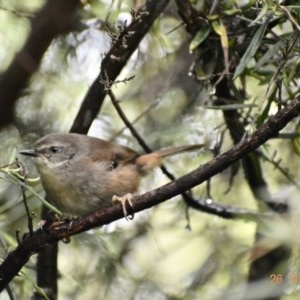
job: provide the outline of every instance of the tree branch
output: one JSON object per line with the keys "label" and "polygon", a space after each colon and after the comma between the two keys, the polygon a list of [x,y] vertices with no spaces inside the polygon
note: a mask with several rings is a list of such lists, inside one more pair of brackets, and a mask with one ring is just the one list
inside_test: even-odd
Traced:
{"label": "tree branch", "polygon": [[[71,128],[70,132],[82,133],[86,134],[97,115],[101,107],[107,92],[106,89],[106,80],[112,83],[116,78],[123,68],[132,54],[137,48],[141,40],[151,27],[157,17],[167,4],[169,0],[158,1],[148,0],[141,10],[135,13],[135,17],[132,22],[128,27],[123,28],[118,38],[112,41],[112,47],[102,61],[100,73],[97,77],[88,91],[85,97]],[[45,288],[50,299],[56,299],[57,293],[57,283],[55,280],[57,273],[57,247],[54,243],[45,247],[39,252],[37,268],[38,268],[38,285]],[[33,299],[40,299],[40,296],[36,293]],[[44,268],[47,268],[47,276],[45,276]],[[45,207],[42,212],[45,213]]]}
{"label": "tree branch", "polygon": [[163,0],[159,1],[153,0],[148,0],[140,10],[134,13],[133,20],[131,24],[123,28],[117,39],[112,41],[112,47],[102,60],[100,73],[97,77],[88,91],[77,115],[70,131],[71,132],[86,134],[100,110],[107,92],[106,81],[109,86],[113,83],[133,53],[138,47],[140,42],[149,30],[153,23],[169,2],[169,0]]}
{"label": "tree branch", "polygon": [[[300,96],[289,105],[270,118],[254,133],[246,138],[236,146],[224,153],[219,155],[210,161],[184,176],[159,188],[139,196],[134,196],[133,203],[135,213],[158,204],[200,184],[222,171],[238,160],[242,158],[263,144],[269,139],[277,135],[279,131],[285,127],[291,120],[300,115]],[[116,205],[104,210],[100,210],[93,213],[76,219],[69,222],[54,226],[45,230],[41,229],[37,230],[32,236],[26,235],[16,249],[10,252],[0,267],[0,290],[1,292],[26,263],[31,255],[38,252],[41,248],[50,243],[53,243],[62,239],[102,225],[108,224],[123,217],[122,205]]]}
{"label": "tree branch", "polygon": [[78,0],[67,0],[63,1],[59,0],[52,0],[47,2],[43,8],[36,15],[31,24],[31,31],[24,46],[15,56],[11,64],[5,72],[0,75],[0,128],[12,122],[14,117],[14,105],[18,98],[22,89],[24,89],[29,79],[37,69],[46,50],[55,37],[61,34],[68,32],[74,27],[75,23],[74,13],[80,1]]}

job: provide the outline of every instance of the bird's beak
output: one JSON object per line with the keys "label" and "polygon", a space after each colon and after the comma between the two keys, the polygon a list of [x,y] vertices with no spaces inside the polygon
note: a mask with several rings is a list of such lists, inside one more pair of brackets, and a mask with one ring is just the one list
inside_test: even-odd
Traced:
{"label": "bird's beak", "polygon": [[33,157],[37,157],[38,155],[37,151],[34,149],[26,149],[28,150],[23,150],[19,151],[20,154]]}

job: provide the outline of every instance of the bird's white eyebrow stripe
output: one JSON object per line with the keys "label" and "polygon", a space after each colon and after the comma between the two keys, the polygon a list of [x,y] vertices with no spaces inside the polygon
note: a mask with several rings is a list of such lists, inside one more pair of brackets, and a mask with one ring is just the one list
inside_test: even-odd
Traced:
{"label": "bird's white eyebrow stripe", "polygon": [[57,144],[53,145],[55,144],[46,144],[48,145],[44,145],[41,147],[38,146],[34,148],[37,150],[41,150],[40,151],[47,149],[49,149],[51,147],[58,147],[58,148],[63,146]]}

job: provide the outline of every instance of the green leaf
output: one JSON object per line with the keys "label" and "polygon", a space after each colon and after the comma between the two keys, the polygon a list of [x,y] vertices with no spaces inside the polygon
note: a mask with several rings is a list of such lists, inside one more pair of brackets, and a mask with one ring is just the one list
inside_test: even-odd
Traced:
{"label": "green leaf", "polygon": [[13,181],[11,182],[17,183],[20,185],[24,186],[35,196],[48,208],[55,213],[60,216],[62,216],[62,212],[52,205],[37,193],[33,188],[26,184],[21,180],[15,176],[12,176],[14,175],[7,173],[9,174],[5,174]]}
{"label": "green leaf", "polygon": [[204,27],[199,30],[193,39],[190,44],[189,49],[191,52],[195,49],[206,39],[209,34],[211,30],[211,27],[209,25],[205,25]]}
{"label": "green leaf", "polygon": [[242,73],[251,59],[253,58],[257,51],[260,45],[263,38],[268,25],[272,17],[272,13],[269,13],[265,21],[258,29],[254,35],[254,36],[249,46],[241,59],[239,64],[236,69],[233,78],[234,79]]}
{"label": "green leaf", "polygon": [[226,28],[222,20],[218,20],[220,21],[214,21],[212,22],[212,26],[214,30],[221,38],[221,40],[222,46],[228,48],[228,37]]}
{"label": "green leaf", "polygon": [[238,14],[242,14],[242,10],[240,9],[231,9],[229,10],[224,10],[222,13],[225,15],[232,16]]}
{"label": "green leaf", "polygon": [[18,243],[17,245],[16,237],[9,234],[5,232],[2,232],[1,234],[3,238],[4,238],[6,243],[7,243],[9,247],[17,247]]}
{"label": "green leaf", "polygon": [[249,26],[252,26],[259,22],[266,16],[269,9],[269,3],[266,1],[260,12],[254,21],[251,22]]}
{"label": "green leaf", "polygon": [[18,275],[23,277],[27,280],[34,286],[36,290],[40,295],[44,297],[45,300],[50,300],[45,291],[40,287],[32,280],[30,276],[29,276],[22,270],[21,270]]}
{"label": "green leaf", "polygon": [[265,157],[271,160],[270,154],[269,153],[268,148],[266,144],[264,144],[259,147],[259,148],[264,156]]}
{"label": "green leaf", "polygon": [[283,38],[285,39],[280,39],[276,44],[269,48],[269,49],[261,58],[257,63],[254,68],[254,71],[257,71],[260,67],[269,62],[271,58],[274,58],[274,56],[278,51],[282,45],[286,42],[286,38],[288,37]]}
{"label": "green leaf", "polygon": [[228,36],[226,28],[224,24],[221,19],[218,21],[213,21],[212,24],[214,31],[220,36],[222,48],[223,49],[224,61],[225,68],[227,73],[229,72],[229,68],[228,49]]}
{"label": "green leaf", "polygon": [[217,20],[220,16],[217,14],[213,14],[215,15],[209,15],[207,16],[207,20],[212,21]]}

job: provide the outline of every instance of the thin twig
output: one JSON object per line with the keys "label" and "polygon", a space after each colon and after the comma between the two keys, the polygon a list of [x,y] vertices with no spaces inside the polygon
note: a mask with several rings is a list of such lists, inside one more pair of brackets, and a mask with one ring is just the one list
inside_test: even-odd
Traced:
{"label": "thin twig", "polygon": [[289,10],[284,6],[279,6],[285,13],[288,18],[295,27],[300,34],[300,27],[294,18],[291,14]]}
{"label": "thin twig", "polygon": [[[133,196],[134,213],[149,208],[175,196],[200,184],[229,167],[235,162],[243,158],[268,141],[271,137],[275,136],[293,119],[300,115],[300,96],[288,105],[274,115],[268,118],[260,128],[252,134],[248,136],[233,148],[219,155],[210,161],[202,165],[195,170],[176,180],[154,190],[139,196]],[[60,224],[56,227],[49,228],[45,231],[41,229],[37,230],[32,236],[25,236],[20,244],[12,251],[8,254],[3,262],[0,266],[0,291],[2,291],[27,262],[32,254],[41,250],[45,245],[53,243],[64,238],[102,225],[107,224],[124,217],[122,205],[115,205],[103,210],[96,211],[91,214],[77,218],[69,222]],[[245,217],[253,217],[252,215],[248,216],[247,212]],[[233,215],[232,218],[237,217]]]}
{"label": "thin twig", "polygon": [[[150,153],[154,151],[147,145],[147,144],[142,137],[141,137],[132,124],[128,119],[119,104],[119,103],[111,89],[108,89],[107,92],[110,97],[113,104],[117,112],[124,123],[130,131],[132,135],[136,138],[141,147],[143,148],[145,152]],[[191,207],[195,209],[203,211],[203,209],[202,205],[199,205],[197,201],[193,198],[191,192],[184,192],[181,194],[186,204]],[[162,171],[169,179],[174,181],[177,178],[163,165],[161,165],[160,168]]]}
{"label": "thin twig", "polygon": [[21,187],[22,197],[26,213],[28,222],[28,226],[29,234],[32,235],[33,233],[33,223],[30,211],[27,200],[26,193],[26,189],[25,184],[28,178],[28,171],[25,164],[21,162],[16,158],[15,160],[16,164],[20,169],[20,173],[23,178],[22,180],[24,184],[22,184]]}
{"label": "thin twig", "polygon": [[108,89],[107,92],[111,99],[112,103],[114,106],[121,119],[130,131],[132,135],[133,135],[144,150],[145,152],[149,153],[153,152],[153,151],[146,143],[133,126],[126,116],[119,104],[119,102],[116,98],[114,94],[111,89]]}
{"label": "thin twig", "polygon": [[284,169],[281,165],[280,166],[281,160],[275,161],[275,159],[272,159],[268,157],[268,156],[263,153],[265,152],[259,151],[260,155],[262,155],[263,159],[264,159],[273,165],[275,169],[279,170],[279,171],[282,175],[286,177],[286,179],[290,181],[293,184],[299,189],[300,189],[300,186],[298,182],[293,179],[288,170]]}
{"label": "thin twig", "polygon": [[[132,121],[131,122],[132,126],[133,125],[137,122],[145,115],[153,109],[157,102],[153,101]],[[127,126],[125,126],[111,136],[109,140],[110,141],[112,142],[113,141],[124,132],[127,128]]]}

